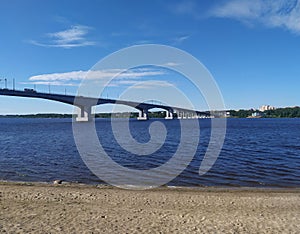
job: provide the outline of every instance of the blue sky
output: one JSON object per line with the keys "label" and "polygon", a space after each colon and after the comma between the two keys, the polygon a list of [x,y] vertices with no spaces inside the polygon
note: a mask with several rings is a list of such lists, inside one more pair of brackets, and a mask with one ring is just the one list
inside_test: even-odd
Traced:
{"label": "blue sky", "polygon": [[[254,108],[267,104],[278,107],[299,105],[300,69],[300,4],[297,0],[285,1],[258,0],[180,1],[140,1],[136,0],[120,1],[67,1],[1,0],[0,9],[0,87],[4,87],[4,78],[8,79],[8,86],[12,88],[12,79],[15,78],[18,90],[28,87],[47,92],[50,84],[51,92],[64,93],[75,93],[78,85],[85,73],[102,58],[118,50],[128,46],[152,43],[173,46],[189,53],[194,56],[206,66],[218,84],[223,96],[227,109]],[[48,101],[0,96],[0,114],[25,113],[46,113],[50,112],[71,113],[74,108],[64,104]],[[153,87],[143,87],[150,89],[154,96],[160,92],[156,87],[161,87],[162,80],[172,82],[173,74],[165,72],[154,74],[155,69],[146,74],[136,70],[135,78],[152,80]],[[126,82],[119,79],[120,83],[111,86],[106,95],[113,98],[118,96],[120,91],[136,80],[130,79]],[[191,95],[193,103],[198,103],[198,96]],[[178,76],[174,85],[186,86],[178,82]],[[189,91],[188,84],[185,88]]]}

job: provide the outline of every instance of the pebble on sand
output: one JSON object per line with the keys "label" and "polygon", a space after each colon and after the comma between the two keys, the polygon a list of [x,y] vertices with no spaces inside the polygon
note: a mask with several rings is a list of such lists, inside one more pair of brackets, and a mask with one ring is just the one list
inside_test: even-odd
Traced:
{"label": "pebble on sand", "polygon": [[55,185],[62,184],[62,180],[54,180],[53,183]]}

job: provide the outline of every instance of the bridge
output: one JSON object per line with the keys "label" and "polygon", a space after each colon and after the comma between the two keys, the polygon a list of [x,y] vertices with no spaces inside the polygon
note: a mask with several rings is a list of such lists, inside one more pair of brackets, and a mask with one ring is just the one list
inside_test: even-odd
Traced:
{"label": "bridge", "polygon": [[89,121],[93,118],[92,111],[92,107],[95,106],[105,104],[117,104],[129,106],[134,108],[138,110],[139,112],[138,120],[147,120],[149,110],[154,108],[158,108],[162,109],[166,111],[166,119],[173,119],[175,113],[177,113],[178,118],[192,118],[209,117],[211,113],[200,111],[194,111],[194,110],[177,107],[173,107],[161,104],[147,103],[142,103],[130,101],[110,99],[87,97],[82,96],[66,95],[59,94],[38,92],[34,89],[14,90],[5,88],[0,90],[0,95],[19,97],[23,97],[45,99],[59,102],[68,104],[79,107],[79,112],[77,116],[76,121]]}

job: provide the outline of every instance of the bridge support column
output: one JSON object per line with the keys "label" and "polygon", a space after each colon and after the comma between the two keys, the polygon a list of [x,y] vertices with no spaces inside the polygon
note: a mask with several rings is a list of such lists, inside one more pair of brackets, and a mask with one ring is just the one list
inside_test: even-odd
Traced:
{"label": "bridge support column", "polygon": [[139,113],[139,115],[137,119],[140,120],[148,120],[148,110],[140,110]]}
{"label": "bridge support column", "polygon": [[92,117],[91,112],[91,106],[82,106],[84,107],[79,107],[78,114],[76,118],[76,121],[79,122],[86,122],[91,121]]}
{"label": "bridge support column", "polygon": [[166,115],[165,119],[173,119],[173,112],[171,111],[166,111]]}
{"label": "bridge support column", "polygon": [[182,116],[180,111],[178,111],[177,114],[177,119],[182,119]]}

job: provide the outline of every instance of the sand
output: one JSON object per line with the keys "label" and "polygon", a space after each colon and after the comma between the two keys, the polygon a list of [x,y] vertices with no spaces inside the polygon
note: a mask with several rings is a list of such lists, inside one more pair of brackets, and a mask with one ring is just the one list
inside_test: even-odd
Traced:
{"label": "sand", "polygon": [[43,184],[7,183],[1,182],[0,187],[0,232],[15,233],[300,233],[300,189],[291,190],[249,189],[244,188],[236,189],[208,188],[196,189],[174,189],[166,188],[138,191],[117,189],[117,188],[80,185],[51,185]]}

